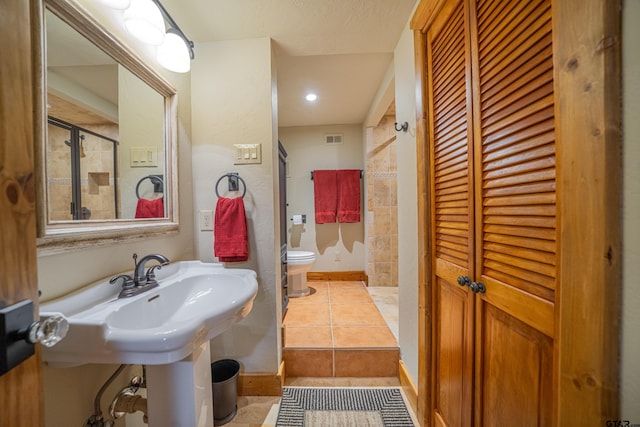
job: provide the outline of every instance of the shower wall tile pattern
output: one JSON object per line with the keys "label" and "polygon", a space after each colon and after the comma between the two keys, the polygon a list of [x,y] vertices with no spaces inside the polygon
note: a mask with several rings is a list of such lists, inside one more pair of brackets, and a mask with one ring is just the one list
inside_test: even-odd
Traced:
{"label": "shower wall tile pattern", "polygon": [[373,139],[368,142],[367,149],[366,175],[367,181],[367,233],[368,237],[367,246],[368,252],[367,273],[370,286],[398,286],[398,270],[397,247],[398,232],[397,219],[397,176],[395,114],[388,114],[393,111],[393,105],[388,113],[383,117],[377,127],[373,129]]}

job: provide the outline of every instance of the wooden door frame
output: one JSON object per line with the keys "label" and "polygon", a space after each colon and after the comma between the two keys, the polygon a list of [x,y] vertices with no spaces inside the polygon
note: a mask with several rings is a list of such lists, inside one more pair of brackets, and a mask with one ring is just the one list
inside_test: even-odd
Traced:
{"label": "wooden door frame", "polygon": [[[602,426],[604,421],[619,418],[619,320],[621,277],[621,12],[621,0],[553,0],[554,81],[556,97],[558,244],[559,263],[555,309],[554,382],[554,426]],[[421,0],[411,21],[414,37],[417,114],[416,125],[418,188],[418,279],[419,283],[418,416],[422,425],[431,426],[432,390],[430,383],[432,363],[432,285],[429,180],[428,124],[426,106],[426,32],[445,0]]]}
{"label": "wooden door frame", "polygon": [[[36,243],[36,185],[34,148],[39,139],[39,113],[42,107],[36,87],[41,61],[41,28],[42,4],[40,0],[12,0],[3,3],[0,49],[3,53],[3,61],[0,85],[0,122],[3,126],[0,130],[0,226],[2,239],[0,249],[0,306],[8,306],[27,299],[34,301],[34,319],[38,312],[37,258]],[[0,377],[0,425],[18,424],[33,427],[44,425],[42,369],[39,345],[35,347],[35,354],[10,370]]]}

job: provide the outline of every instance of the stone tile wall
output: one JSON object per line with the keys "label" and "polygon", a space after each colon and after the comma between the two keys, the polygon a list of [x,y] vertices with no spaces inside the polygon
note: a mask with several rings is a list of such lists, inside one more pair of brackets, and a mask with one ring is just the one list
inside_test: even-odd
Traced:
{"label": "stone tile wall", "polygon": [[373,132],[373,140],[368,142],[367,151],[366,173],[367,183],[367,214],[366,218],[368,237],[367,245],[368,255],[367,272],[369,280],[369,286],[398,286],[398,265],[397,188],[396,133],[394,127],[395,115],[385,115]]}

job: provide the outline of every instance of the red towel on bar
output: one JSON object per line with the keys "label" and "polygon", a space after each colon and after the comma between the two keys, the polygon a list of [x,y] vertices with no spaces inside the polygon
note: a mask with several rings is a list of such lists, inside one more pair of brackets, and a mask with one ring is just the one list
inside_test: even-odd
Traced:
{"label": "red towel on bar", "polygon": [[138,199],[135,214],[135,218],[162,218],[165,216],[164,211],[163,198],[159,198],[152,200],[142,199]]}
{"label": "red towel on bar", "polygon": [[242,197],[230,198],[219,197],[217,203],[215,212],[214,227],[214,255],[222,262],[240,262],[248,260],[248,239],[245,210]]}
{"label": "red towel on bar", "polygon": [[315,170],[313,175],[314,185],[315,224],[332,223],[336,222],[337,197],[336,170]]}
{"label": "red towel on bar", "polygon": [[337,170],[337,214],[338,222],[345,223],[353,223],[360,222],[360,169],[356,170]]}

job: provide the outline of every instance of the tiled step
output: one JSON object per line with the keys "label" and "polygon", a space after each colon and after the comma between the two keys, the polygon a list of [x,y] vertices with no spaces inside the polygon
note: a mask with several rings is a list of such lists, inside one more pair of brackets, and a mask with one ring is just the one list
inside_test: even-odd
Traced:
{"label": "tiled step", "polygon": [[303,377],[385,377],[397,375],[399,354],[397,342],[367,291],[362,282],[309,282],[313,292],[307,297],[291,299],[284,321],[284,343],[283,356],[287,376]]}
{"label": "tiled step", "polygon": [[291,377],[391,377],[397,375],[399,362],[399,349],[298,349],[284,348],[283,355],[285,366],[286,376]]}

